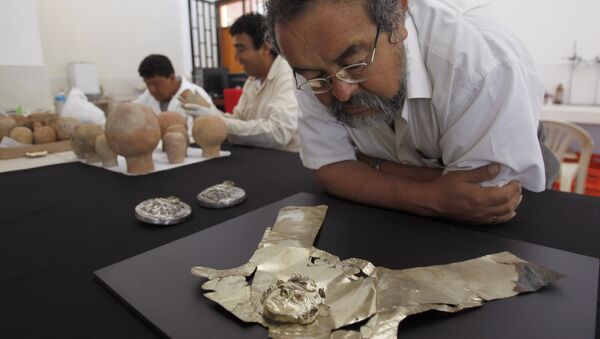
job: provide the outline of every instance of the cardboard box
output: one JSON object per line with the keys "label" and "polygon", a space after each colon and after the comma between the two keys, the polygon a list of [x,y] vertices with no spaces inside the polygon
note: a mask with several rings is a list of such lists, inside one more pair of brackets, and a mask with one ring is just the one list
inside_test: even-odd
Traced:
{"label": "cardboard box", "polygon": [[0,148],[0,159],[11,159],[23,157],[26,157],[26,153],[33,152],[39,152],[46,151],[50,153],[62,152],[72,150],[71,143],[70,139],[63,141],[55,142],[51,143],[41,144],[19,147],[4,148]]}

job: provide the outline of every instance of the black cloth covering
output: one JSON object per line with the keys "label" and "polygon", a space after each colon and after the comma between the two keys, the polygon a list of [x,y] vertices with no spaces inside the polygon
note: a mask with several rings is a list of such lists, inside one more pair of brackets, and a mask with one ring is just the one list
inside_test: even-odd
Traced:
{"label": "black cloth covering", "polygon": [[[149,338],[160,335],[93,279],[93,271],[191,234],[284,198],[298,192],[324,195],[311,170],[304,169],[297,154],[271,150],[234,146],[230,146],[231,156],[142,176],[127,176],[79,163],[65,164],[0,174],[0,336],[7,338],[55,337],[60,338]],[[453,225],[600,258],[600,199],[572,194],[549,191],[537,194],[527,192],[515,218],[504,225],[476,226],[447,221]],[[144,199],[175,195],[192,206],[192,217],[182,224],[171,226],[153,226],[138,221],[134,216],[134,207]],[[236,207],[219,210],[203,209],[196,204],[196,195],[205,188],[225,180],[231,180],[247,191],[247,201]],[[430,218],[419,218],[420,222],[427,223]]]}

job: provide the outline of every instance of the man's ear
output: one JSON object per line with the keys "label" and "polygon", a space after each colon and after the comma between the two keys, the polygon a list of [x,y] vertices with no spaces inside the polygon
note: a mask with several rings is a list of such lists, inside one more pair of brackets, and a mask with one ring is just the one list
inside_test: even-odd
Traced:
{"label": "man's ear", "polygon": [[264,46],[270,50],[271,50],[273,46],[272,45],[269,41],[265,40],[263,44]]}
{"label": "man's ear", "polygon": [[393,44],[403,43],[402,42],[407,39],[408,34],[407,30],[404,25],[404,22],[399,22],[396,28],[393,29],[389,37],[389,42]]}
{"label": "man's ear", "polygon": [[260,50],[264,53],[271,53],[271,46],[268,42],[264,41],[262,45],[260,45]]}
{"label": "man's ear", "polygon": [[271,45],[265,41],[261,46],[260,48],[261,54],[266,55],[270,55],[271,53]]}
{"label": "man's ear", "polygon": [[405,26],[405,18],[407,11],[408,4],[408,0],[399,0],[397,4],[397,11],[399,15],[399,19],[395,22],[391,33],[389,37],[389,42],[393,44],[401,43],[407,38],[408,34],[407,30]]}

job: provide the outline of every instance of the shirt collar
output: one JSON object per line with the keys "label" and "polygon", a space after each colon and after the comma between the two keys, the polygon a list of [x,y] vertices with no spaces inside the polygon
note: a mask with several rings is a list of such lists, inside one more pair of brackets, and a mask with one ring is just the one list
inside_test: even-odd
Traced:
{"label": "shirt collar", "polygon": [[432,96],[432,89],[422,55],[419,43],[417,30],[411,15],[407,13],[405,24],[408,34],[407,38],[404,43],[406,53],[407,81],[407,99],[413,99],[426,98],[430,99]]}
{"label": "shirt collar", "polygon": [[278,55],[277,55],[272,64],[265,80],[273,80],[274,76],[275,77],[279,70],[280,66],[282,62],[282,57]]}

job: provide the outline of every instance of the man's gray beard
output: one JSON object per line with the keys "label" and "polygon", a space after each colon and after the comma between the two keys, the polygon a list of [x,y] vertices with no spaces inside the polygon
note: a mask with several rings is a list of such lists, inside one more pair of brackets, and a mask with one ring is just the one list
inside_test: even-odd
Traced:
{"label": "man's gray beard", "polygon": [[[337,101],[334,96],[334,105],[329,109],[331,114],[340,122],[352,128],[364,128],[373,127],[382,124],[392,124],[397,114],[401,114],[406,97],[407,89],[407,73],[404,50],[402,50],[400,55],[401,65],[401,77],[397,93],[391,98],[382,97],[366,92],[361,92],[351,95],[348,101],[344,102]],[[345,105],[355,108],[369,108],[374,110],[374,113],[366,114],[352,114],[342,110]]]}

